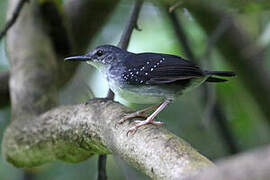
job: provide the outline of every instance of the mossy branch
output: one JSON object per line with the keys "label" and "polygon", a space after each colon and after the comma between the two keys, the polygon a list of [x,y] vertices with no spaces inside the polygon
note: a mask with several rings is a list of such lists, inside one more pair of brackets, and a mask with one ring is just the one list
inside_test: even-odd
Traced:
{"label": "mossy branch", "polygon": [[21,167],[26,167],[37,166],[47,162],[58,160],[69,162],[79,162],[88,158],[94,154],[106,154],[113,153],[126,161],[147,175],[154,179],[179,179],[198,172],[203,168],[213,165],[209,160],[200,154],[187,143],[185,141],[164,129],[149,125],[140,129],[133,135],[127,137],[126,132],[133,124],[127,122],[120,126],[117,121],[129,110],[118,103],[102,99],[96,99],[90,101],[87,105],[83,104],[71,106],[63,106],[47,112],[33,119],[24,119],[19,121],[15,121],[9,126],[4,135],[3,144],[3,152],[7,160],[16,166]]}

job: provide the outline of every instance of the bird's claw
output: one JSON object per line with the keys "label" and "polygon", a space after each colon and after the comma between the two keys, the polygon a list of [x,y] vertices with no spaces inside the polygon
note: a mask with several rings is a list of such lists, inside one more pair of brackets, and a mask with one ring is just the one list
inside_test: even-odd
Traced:
{"label": "bird's claw", "polygon": [[156,121],[152,121],[151,125],[152,124],[156,126],[160,126],[164,124],[164,122]]}
{"label": "bird's claw", "polygon": [[141,123],[142,122],[144,121],[138,120],[133,121],[137,124],[136,125]]}
{"label": "bird's claw", "polygon": [[130,119],[137,118],[148,118],[148,114],[146,114],[150,111],[159,107],[159,105],[154,105],[156,106],[152,106],[138,111],[128,114],[126,114],[119,122],[118,120],[118,124],[122,124],[126,121]]}
{"label": "bird's claw", "polygon": [[134,126],[127,131],[127,136],[131,133],[135,134],[136,130],[137,132],[138,127]]}
{"label": "bird's claw", "polygon": [[124,117],[120,119],[117,123],[120,124],[122,124],[129,119],[125,118],[125,115]]}
{"label": "bird's claw", "polygon": [[127,132],[127,136],[131,133],[135,134],[135,133],[139,127],[149,124],[152,124],[156,126],[160,126],[164,124],[165,123],[158,121],[154,121],[152,118],[151,120],[147,120],[141,121],[138,120],[134,121],[136,124],[136,125],[130,128]]}
{"label": "bird's claw", "polygon": [[139,111],[129,114],[126,115],[118,121],[118,124],[122,124],[126,121],[134,118],[147,118],[148,116],[148,115],[144,113],[146,112],[142,112]]}

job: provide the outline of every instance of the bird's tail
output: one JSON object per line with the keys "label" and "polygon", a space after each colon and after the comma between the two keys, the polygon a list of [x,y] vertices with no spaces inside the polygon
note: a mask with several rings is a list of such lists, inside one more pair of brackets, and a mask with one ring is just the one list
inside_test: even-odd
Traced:
{"label": "bird's tail", "polygon": [[204,71],[205,76],[206,75],[210,75],[206,81],[209,82],[224,82],[228,80],[226,79],[219,78],[217,77],[212,77],[214,76],[227,77],[231,77],[235,76],[235,73],[231,71]]}

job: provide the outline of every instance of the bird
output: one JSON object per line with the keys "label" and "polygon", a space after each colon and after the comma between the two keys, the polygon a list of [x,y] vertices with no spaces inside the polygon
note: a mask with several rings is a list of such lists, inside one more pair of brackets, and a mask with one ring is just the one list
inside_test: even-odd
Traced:
{"label": "bird", "polygon": [[[225,79],[219,77],[231,77],[235,76],[235,73],[231,71],[215,71],[203,70],[195,63],[175,55],[148,52],[142,53],[133,53],[112,45],[101,45],[84,55],[67,57],[63,60],[68,61],[84,61],[98,69],[101,73],[105,75],[107,81],[110,89],[119,96],[130,103],[153,105],[126,115],[118,122],[121,124],[128,120],[138,117],[145,118],[145,120],[139,121],[135,121],[136,124],[127,131],[127,134],[136,132],[139,127],[149,124],[159,126],[163,124],[163,122],[155,121],[154,118],[169,104],[184,93],[197,87],[205,82],[213,82],[215,83],[228,81]],[[150,111],[154,112],[149,115]]]}

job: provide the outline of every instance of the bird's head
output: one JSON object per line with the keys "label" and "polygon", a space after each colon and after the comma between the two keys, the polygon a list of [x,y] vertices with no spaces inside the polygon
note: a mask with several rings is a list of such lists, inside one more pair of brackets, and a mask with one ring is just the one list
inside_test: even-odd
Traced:
{"label": "bird's head", "polygon": [[66,61],[86,61],[87,63],[92,65],[99,69],[110,66],[113,63],[117,61],[121,61],[125,56],[129,54],[130,53],[126,51],[119,48],[115,46],[109,45],[101,45],[92,50],[85,55],[79,56],[74,56],[65,58]]}

